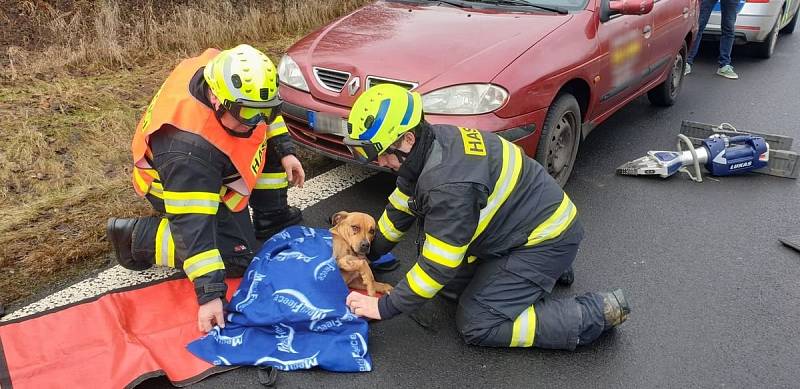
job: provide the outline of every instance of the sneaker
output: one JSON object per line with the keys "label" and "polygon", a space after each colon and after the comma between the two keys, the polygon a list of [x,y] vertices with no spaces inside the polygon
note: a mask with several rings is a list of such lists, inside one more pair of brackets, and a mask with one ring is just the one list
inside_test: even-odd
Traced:
{"label": "sneaker", "polygon": [[721,67],[717,70],[716,74],[724,77],[730,79],[738,79],[738,74],[734,72],[733,67],[730,65],[724,65],[726,66]]}
{"label": "sneaker", "polygon": [[692,68],[691,64],[687,63],[685,64],[684,75],[687,75],[691,73],[691,68]]}

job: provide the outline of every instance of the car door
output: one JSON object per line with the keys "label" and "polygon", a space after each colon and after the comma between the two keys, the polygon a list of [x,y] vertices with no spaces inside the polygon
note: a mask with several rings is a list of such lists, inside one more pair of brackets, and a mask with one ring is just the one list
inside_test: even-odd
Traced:
{"label": "car door", "polygon": [[[638,91],[642,86],[648,69],[650,53],[650,39],[652,35],[652,13],[641,15],[626,15],[618,14],[609,16],[607,21],[600,20],[597,33],[598,45],[601,55],[601,70],[596,84],[599,92],[599,105],[602,112],[610,110]],[[603,9],[602,3],[610,0],[598,0]]]}
{"label": "car door", "polygon": [[653,18],[653,30],[651,38],[651,63],[649,64],[653,71],[648,78],[652,78],[663,74],[667,63],[673,63],[669,60],[675,58],[682,45],[691,25],[690,17],[696,17],[694,10],[695,0],[655,0],[652,12]]}

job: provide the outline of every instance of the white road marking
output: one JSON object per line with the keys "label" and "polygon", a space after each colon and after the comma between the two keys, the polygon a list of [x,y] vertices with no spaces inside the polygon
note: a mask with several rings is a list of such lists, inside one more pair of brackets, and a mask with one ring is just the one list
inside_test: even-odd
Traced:
{"label": "white road marking", "polygon": [[[140,272],[130,271],[118,265],[100,273],[96,276],[82,281],[19,309],[3,317],[0,321],[5,321],[26,316],[100,295],[111,290],[165,278],[178,272],[167,267],[156,267]],[[302,188],[290,188],[288,194],[289,204],[302,209],[309,207],[375,174],[375,172],[360,167],[356,165],[344,164],[325,173],[308,180]]]}

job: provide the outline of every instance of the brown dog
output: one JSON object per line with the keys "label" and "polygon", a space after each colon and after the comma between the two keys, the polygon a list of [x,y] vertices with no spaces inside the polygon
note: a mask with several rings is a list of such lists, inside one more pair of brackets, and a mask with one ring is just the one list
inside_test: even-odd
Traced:
{"label": "brown dog", "polygon": [[375,296],[375,292],[382,293],[388,293],[394,288],[390,285],[375,281],[374,277],[366,257],[375,234],[376,222],[372,216],[358,212],[347,212],[343,211],[335,214],[331,217],[333,244],[333,251],[345,282],[349,288],[365,289],[369,296]]}

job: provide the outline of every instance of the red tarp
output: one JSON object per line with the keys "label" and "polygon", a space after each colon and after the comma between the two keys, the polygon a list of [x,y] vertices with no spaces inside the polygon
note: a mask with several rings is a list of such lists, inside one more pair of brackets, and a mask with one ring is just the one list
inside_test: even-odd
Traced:
{"label": "red tarp", "polygon": [[[131,387],[150,377],[165,375],[175,386],[184,386],[216,373],[228,370],[236,367],[217,367],[197,358],[186,350],[186,344],[202,336],[197,327],[197,305],[192,284],[186,278],[158,281],[153,283],[115,291],[66,307],[62,307],[0,325],[0,385],[1,389],[20,388],[68,388],[81,387],[112,388]],[[240,279],[227,280],[229,299],[240,283]]]}

